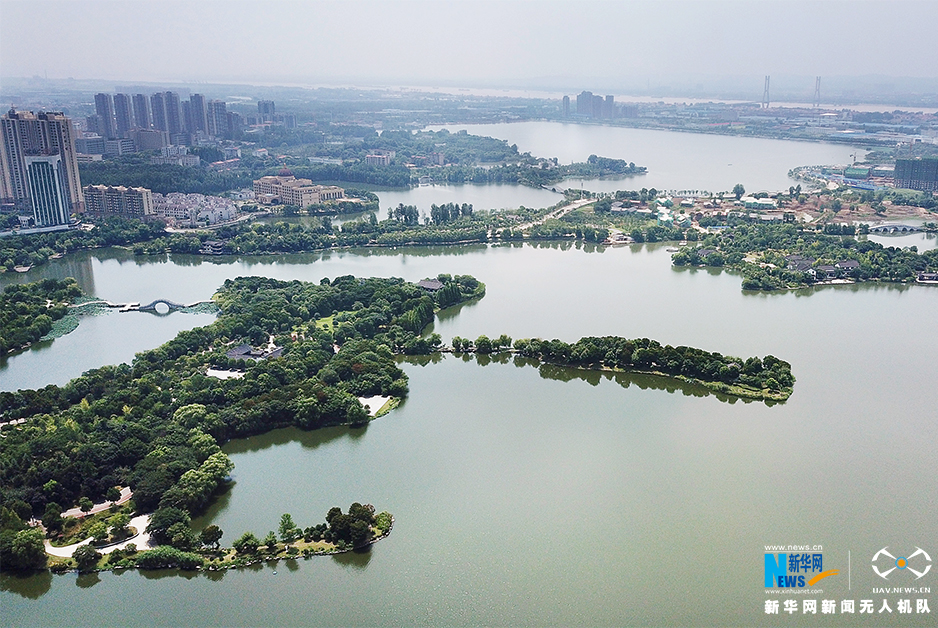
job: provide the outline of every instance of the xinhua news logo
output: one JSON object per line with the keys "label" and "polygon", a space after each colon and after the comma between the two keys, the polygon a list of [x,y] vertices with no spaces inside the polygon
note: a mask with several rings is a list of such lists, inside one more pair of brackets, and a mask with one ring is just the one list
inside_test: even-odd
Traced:
{"label": "xinhua news logo", "polygon": [[823,553],[781,553],[775,554],[765,553],[765,564],[764,580],[766,588],[798,588],[811,587],[824,578],[839,574],[838,570],[834,569],[825,571],[823,567]]}
{"label": "xinhua news logo", "polygon": [[928,573],[932,567],[930,556],[922,548],[916,547],[914,552],[908,555],[895,556],[889,552],[887,546],[878,551],[872,558],[872,569],[879,577],[889,580],[889,575],[895,572],[898,577],[909,577],[909,574],[914,574],[916,581]]}

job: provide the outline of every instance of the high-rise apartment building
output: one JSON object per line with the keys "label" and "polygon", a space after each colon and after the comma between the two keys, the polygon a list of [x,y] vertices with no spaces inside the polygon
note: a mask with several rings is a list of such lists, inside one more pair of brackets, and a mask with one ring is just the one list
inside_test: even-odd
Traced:
{"label": "high-rise apartment building", "polygon": [[140,129],[148,129],[151,127],[149,101],[145,94],[135,94],[133,97],[133,109],[135,126]]}
{"label": "high-rise apartment building", "polygon": [[569,96],[565,95],[562,101],[562,112],[563,118],[569,118],[570,114],[570,106],[571,104]]}
{"label": "high-rise apartment building", "polygon": [[187,121],[187,129],[190,133],[194,134],[200,131],[209,134],[207,120],[207,110],[205,97],[200,94],[191,94],[189,100],[190,105],[189,108],[190,115]]}
{"label": "high-rise apartment building", "polygon": [[219,100],[210,100],[207,104],[207,131],[209,135],[217,137],[225,137],[230,135],[228,119],[228,114],[225,101]]}
{"label": "high-rise apartment building", "polygon": [[102,185],[89,185],[84,188],[84,195],[87,213],[104,214],[115,214],[135,216],[145,216],[153,213],[153,197],[150,189],[139,187],[110,186]]}
{"label": "high-rise apartment building", "polygon": [[900,158],[896,160],[894,175],[895,187],[900,188],[928,191],[938,191],[938,157],[920,157],[918,158]]}
{"label": "high-rise apartment building", "polygon": [[83,197],[79,176],[72,122],[60,112],[18,112],[12,109],[0,118],[0,135],[2,142],[0,157],[2,172],[0,179],[0,195],[2,203],[20,211],[31,211],[37,227],[68,224],[70,214],[83,211]]}
{"label": "high-rise apartment building", "polygon": [[171,134],[183,132],[184,122],[178,93],[168,91],[154,94],[151,97],[151,110],[153,127],[159,130],[167,131]]}
{"label": "high-rise apartment building", "polygon": [[116,129],[114,117],[114,107],[111,94],[99,93],[95,95],[95,103],[96,113],[99,118],[99,127],[98,132],[103,136],[107,138],[112,138],[116,137]]}
{"label": "high-rise apartment building", "polygon": [[243,131],[244,119],[238,112],[230,111],[227,113],[228,125],[228,131],[231,137],[237,139]]}
{"label": "high-rise apartment building", "polygon": [[113,102],[115,114],[116,130],[116,137],[120,138],[124,138],[129,130],[135,126],[132,110],[132,100],[130,95],[119,93],[113,96]]}
{"label": "high-rise apartment building", "polygon": [[167,116],[164,95],[164,93],[155,93],[150,97],[152,121],[153,128],[163,131],[168,131]]}
{"label": "high-rise apartment building", "polygon": [[593,95],[592,112],[592,118],[598,119],[603,117],[603,112],[604,100],[602,96],[598,95]]}
{"label": "high-rise apartment building", "polygon": [[577,114],[583,116],[592,117],[593,105],[593,93],[588,91],[582,91],[577,97],[576,104],[577,102]]}
{"label": "high-rise apartment building", "polygon": [[184,131],[184,121],[182,116],[180,99],[178,93],[168,91],[164,93],[164,103],[166,115],[166,121],[167,127],[165,130],[169,131],[171,135],[175,133],[180,133]]}
{"label": "high-rise apartment building", "polygon": [[265,122],[272,122],[275,114],[275,103],[271,100],[260,100],[257,104],[259,117]]}

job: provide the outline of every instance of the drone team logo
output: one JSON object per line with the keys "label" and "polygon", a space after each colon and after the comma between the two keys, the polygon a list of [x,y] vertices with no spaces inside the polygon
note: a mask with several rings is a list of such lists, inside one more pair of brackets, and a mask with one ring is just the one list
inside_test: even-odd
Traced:
{"label": "drone team logo", "polygon": [[907,571],[915,575],[917,580],[926,575],[932,567],[930,556],[922,549],[917,546],[915,552],[907,556],[893,556],[888,550],[888,546],[878,551],[872,558],[872,570],[883,579],[887,579],[890,574],[898,570],[899,574]]}

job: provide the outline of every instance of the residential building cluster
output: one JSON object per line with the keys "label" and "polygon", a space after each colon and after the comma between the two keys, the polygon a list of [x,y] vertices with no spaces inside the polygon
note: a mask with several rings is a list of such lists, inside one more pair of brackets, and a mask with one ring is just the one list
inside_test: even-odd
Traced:
{"label": "residential building cluster", "polygon": [[137,131],[162,131],[161,135],[151,134],[142,138],[153,144],[159,139],[163,144],[157,148],[170,144],[188,144],[211,138],[229,138],[243,126],[243,118],[239,113],[228,111],[226,102],[222,100],[208,100],[203,94],[192,93],[188,100],[182,100],[177,92],[167,91],[150,95],[140,94],[131,95],[120,93],[114,95],[99,93],[95,95],[95,114],[86,118],[86,130],[104,139],[134,139]]}
{"label": "residential building cluster", "polygon": [[81,213],[85,206],[79,175],[74,130],[71,121],[62,112],[34,112],[10,110],[0,117],[0,135],[2,142],[0,149],[0,210],[29,214],[34,227],[68,226],[71,213]]}
{"label": "residential building cluster", "polygon": [[316,185],[309,179],[298,179],[291,175],[281,175],[279,176],[265,176],[253,182],[253,190],[257,201],[262,204],[282,204],[303,207],[341,199],[345,198],[343,187]]}
{"label": "residential building cluster", "polygon": [[153,193],[148,188],[99,185],[89,185],[84,187],[85,209],[87,213],[97,215],[111,215],[115,214],[134,217],[151,216],[154,212]]}
{"label": "residential building cluster", "polygon": [[177,226],[193,227],[220,223],[232,220],[238,216],[237,206],[230,199],[214,196],[207,196],[200,194],[194,194],[172,193],[165,195],[153,193],[153,214],[166,220],[169,224]]}
{"label": "residential building cluster", "polygon": [[600,95],[596,95],[589,91],[583,91],[576,98],[576,109],[575,113],[571,111],[571,101],[569,96],[564,96],[563,101],[563,117],[568,118],[575,117],[589,119],[612,119],[618,116],[614,96],[609,94],[604,97]]}
{"label": "residential building cluster", "polygon": [[151,157],[150,162],[153,164],[167,164],[185,166],[199,166],[201,162],[200,156],[189,154],[187,146],[175,145],[161,147],[159,156]]}

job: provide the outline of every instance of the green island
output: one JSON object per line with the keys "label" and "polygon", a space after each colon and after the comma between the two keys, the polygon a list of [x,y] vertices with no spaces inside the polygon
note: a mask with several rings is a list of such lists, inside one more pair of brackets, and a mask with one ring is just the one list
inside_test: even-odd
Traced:
{"label": "green island", "polygon": [[792,393],[795,380],[789,363],[770,355],[745,359],[685,346],[672,347],[647,338],[633,339],[612,336],[598,337],[585,337],[572,344],[560,340],[522,339],[514,341],[504,335],[494,338],[481,335],[474,341],[456,336],[452,342],[452,350],[457,353],[472,352],[485,355],[511,349],[516,355],[550,365],[592,370],[637,373],[662,376],[701,386],[718,393],[773,403],[786,401]]}
{"label": "green island", "polygon": [[325,516],[325,522],[302,528],[297,526],[289,513],[282,514],[277,532],[269,531],[262,539],[249,531],[236,538],[230,547],[222,547],[220,542],[225,533],[216,525],[206,526],[198,535],[189,527],[190,519],[186,511],[167,507],[154,513],[147,531],[152,542],[158,543],[153,549],[142,550],[132,543],[103,555],[93,544],[83,545],[76,549],[70,560],[54,559],[49,568],[54,571],[63,571],[73,568],[80,572],[133,568],[150,570],[172,568],[187,570],[201,569],[214,570],[244,567],[264,561],[335,554],[364,548],[388,536],[393,526],[393,516],[385,511],[376,514],[374,506],[355,502],[345,514],[340,507],[332,507]]}
{"label": "green island", "polygon": [[[0,444],[0,562],[5,570],[46,565],[41,532],[23,523],[39,517],[49,538],[60,543],[74,538],[70,518],[62,518],[63,505],[87,505],[106,496],[117,486],[133,486],[134,512],[153,512],[147,531],[181,551],[191,548],[190,514],[201,511],[226,484],[233,464],[218,446],[229,440],[293,425],[307,430],[330,425],[364,426],[372,419],[362,400],[377,396],[401,399],[408,392],[407,377],[394,362],[394,354],[426,354],[440,349],[439,335],[420,335],[440,309],[483,297],[486,286],[472,277],[440,275],[426,288],[397,279],[362,279],[346,276],[317,284],[252,277],[227,280],[214,297],[222,312],[213,324],[185,332],[158,348],[138,354],[132,365],[109,366],[89,371],[65,385],[0,393],[1,422],[6,424]],[[347,536],[341,527],[319,530],[320,538],[309,543],[333,543],[338,550],[351,548],[362,538]],[[379,521],[373,534],[391,529]],[[309,547],[310,551],[329,550],[326,546]]]}
{"label": "green island", "polygon": [[68,305],[83,295],[74,278],[69,278],[64,280],[48,279],[28,284],[7,286],[0,294],[0,357],[22,350],[38,341],[61,336],[77,327],[77,316],[68,313]]}
{"label": "green island", "polygon": [[[245,565],[262,557],[293,557],[348,551],[388,535],[392,517],[356,502],[345,515],[338,507],[328,511],[326,522],[301,529],[284,513],[277,536],[272,531],[263,540],[246,531],[226,551],[218,547],[222,532],[212,525],[196,534],[190,520],[228,486],[233,464],[219,446],[227,441],[290,426],[308,430],[331,425],[363,426],[374,418],[362,401],[376,395],[399,400],[408,394],[407,376],[395,362],[395,355],[432,356],[445,349],[438,334],[422,334],[440,309],[484,297],[485,286],[474,277],[442,275],[414,284],[398,279],[340,277],[315,283],[246,277],[226,281],[213,298],[221,312],[213,324],[184,332],[158,348],[138,354],[133,363],[94,369],[62,386],[0,393],[1,421],[8,424],[0,443],[0,561],[5,571],[48,567],[43,530],[54,548],[91,538],[96,542],[79,547],[71,557],[51,559],[54,570],[139,567],[220,568]],[[451,351],[485,355],[511,349],[523,359],[600,371],[650,373],[704,386],[724,394],[771,402],[787,400],[795,381],[788,363],[773,357],[742,359],[687,347],[670,347],[648,339],[584,338],[573,344],[535,339],[513,340],[504,335],[495,338],[453,339]],[[145,531],[159,547],[145,552],[125,545],[103,557],[97,548],[126,540],[133,534],[131,514],[151,512]],[[83,513],[93,513],[83,521],[63,514],[63,506],[74,505]],[[125,486],[133,487],[132,501],[116,504]],[[42,521],[42,528],[26,525],[33,517]],[[93,512],[94,501],[100,501],[102,512]]]}
{"label": "green island", "polygon": [[671,256],[674,266],[699,266],[726,267],[742,272],[742,289],[770,291],[801,288],[821,284],[873,281],[900,283],[914,282],[921,274],[938,272],[938,248],[919,253],[915,247],[902,248],[890,247],[868,240],[858,240],[854,235],[866,233],[865,224],[858,230],[852,225],[827,224],[820,231],[793,224],[777,224],[757,225],[730,218],[729,228],[704,237],[697,246],[684,248]]}

